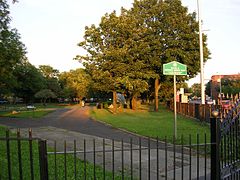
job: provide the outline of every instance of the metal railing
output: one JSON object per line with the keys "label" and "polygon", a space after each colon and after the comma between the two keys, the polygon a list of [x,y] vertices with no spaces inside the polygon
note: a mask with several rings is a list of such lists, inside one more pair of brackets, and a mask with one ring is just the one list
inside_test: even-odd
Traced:
{"label": "metal railing", "polygon": [[[75,140],[58,142],[54,141],[47,141],[32,137],[32,131],[29,131],[28,138],[20,137],[20,132],[18,129],[16,137],[9,136],[9,131],[6,132],[6,136],[0,138],[6,153],[4,156],[5,158],[0,165],[7,167],[6,171],[0,169],[0,180],[5,178],[12,179],[36,179],[46,180],[49,179],[149,179],[153,180],[166,179],[198,179],[202,178],[206,179],[210,179],[210,143],[208,143],[206,134],[204,135],[202,143],[200,143],[200,134],[193,138],[190,134],[188,137],[188,143],[184,143],[182,135],[180,142],[177,143],[173,136],[171,143],[167,142],[167,138],[163,141],[157,139],[147,139],[139,137],[138,141],[128,140],[130,141],[118,141],[106,139],[99,139],[84,140],[80,142]],[[29,176],[24,172],[23,157],[26,153],[21,145],[22,141],[27,141],[27,145],[28,149],[27,153],[29,164],[28,162]],[[12,165],[12,142],[17,142],[17,150],[15,149],[17,160]],[[194,139],[196,140],[196,143],[192,143]],[[38,166],[35,164],[36,158]],[[36,148],[38,152],[36,156]],[[15,173],[12,172],[15,168]],[[18,171],[16,174],[16,168]]]}

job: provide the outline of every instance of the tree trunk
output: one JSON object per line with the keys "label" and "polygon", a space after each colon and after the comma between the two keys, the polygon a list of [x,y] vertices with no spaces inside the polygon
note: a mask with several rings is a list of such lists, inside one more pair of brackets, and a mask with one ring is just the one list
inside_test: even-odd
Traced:
{"label": "tree trunk", "polygon": [[154,92],[155,96],[155,112],[158,112],[159,107],[158,106],[159,103],[158,94],[160,88],[159,83],[159,79],[155,79],[155,89],[154,87],[155,91],[155,94]]}
{"label": "tree trunk", "polygon": [[133,95],[131,103],[132,105],[132,110],[136,110],[137,108],[137,99],[136,95]]}
{"label": "tree trunk", "polygon": [[117,92],[115,91],[113,91],[113,113],[116,114],[117,108]]}

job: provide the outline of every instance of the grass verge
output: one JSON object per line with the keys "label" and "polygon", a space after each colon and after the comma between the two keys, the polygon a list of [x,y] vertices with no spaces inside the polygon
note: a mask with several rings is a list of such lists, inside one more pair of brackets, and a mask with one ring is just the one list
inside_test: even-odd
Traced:
{"label": "grass verge", "polygon": [[[54,179],[56,178],[60,180],[63,179],[75,179],[74,165],[75,163],[74,157],[71,155],[66,155],[66,165],[67,169],[65,174],[65,155],[57,155],[56,163],[57,165],[55,169],[55,160],[54,155],[48,155],[48,165],[49,179]],[[29,141],[21,141],[21,150],[23,179],[26,180],[31,179],[30,163],[29,152]],[[19,161],[17,141],[13,140],[10,143],[10,151],[11,173],[12,179],[19,179]],[[9,179],[8,174],[8,165],[6,149],[6,141],[0,139],[0,179]],[[34,179],[40,179],[39,160],[38,144],[36,140],[32,142],[33,152],[33,161]],[[84,162],[77,158],[76,161],[76,168],[77,170],[76,175],[77,179],[84,179]],[[86,179],[94,179],[93,172],[94,167],[92,163],[86,162]],[[96,179],[103,179],[103,169],[97,165],[96,170]],[[5,137],[6,128],[0,126],[0,137]],[[105,172],[106,179],[112,179],[112,174],[109,172]],[[119,180],[122,178],[118,175],[115,175],[115,179]],[[16,135],[10,132],[10,137],[16,137]],[[54,151],[49,146],[48,151]],[[126,179],[130,179],[127,176]]]}
{"label": "grass verge", "polygon": [[[154,138],[158,137],[160,140],[164,140],[166,135],[168,142],[172,142],[174,131],[174,113],[161,105],[159,112],[148,111],[149,108],[145,108],[144,110],[140,110],[134,111],[128,109],[124,109],[122,113],[114,114],[105,109],[98,109],[94,108],[90,113],[91,117],[95,119],[109,124],[114,127],[123,129],[137,134]],[[177,120],[177,132],[178,136],[177,139],[177,143],[181,143],[181,135],[183,135],[183,140],[184,144],[189,144],[189,135],[193,136],[192,137],[192,143],[197,143],[196,137],[199,133],[200,141],[198,142],[203,143],[204,141],[204,135],[206,132],[207,138],[207,142],[209,142],[210,136],[210,129],[208,124],[201,122],[197,120],[178,115]]]}
{"label": "grass verge", "polygon": [[71,107],[71,105],[67,104],[57,104],[51,103],[53,104],[48,104],[45,106],[42,105],[44,104],[34,104],[34,108],[35,107],[37,108],[33,110],[28,110],[26,105],[21,104],[13,105],[7,105],[3,107],[0,107],[0,116],[4,117],[23,118],[40,118],[52,112],[57,109],[62,108]]}

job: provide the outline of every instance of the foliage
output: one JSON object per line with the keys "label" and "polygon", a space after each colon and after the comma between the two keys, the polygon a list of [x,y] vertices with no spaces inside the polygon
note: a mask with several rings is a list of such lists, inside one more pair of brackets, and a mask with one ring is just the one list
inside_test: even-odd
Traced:
{"label": "foliage", "polygon": [[[198,23],[196,19],[196,13],[188,13],[188,9],[182,6],[181,1],[177,0],[168,0],[164,1],[150,0],[143,0],[139,1],[135,0],[133,4],[133,8],[129,10],[122,9],[119,17],[113,12],[102,17],[99,27],[94,25],[85,28],[84,41],[80,42],[79,46],[86,50],[87,54],[84,56],[76,56],[77,60],[83,61],[84,65],[93,78],[95,87],[100,90],[105,91],[122,91],[127,90],[132,96],[137,95],[148,90],[149,86],[149,79],[154,78],[161,78],[161,84],[166,83],[168,84],[171,77],[162,75],[162,64],[175,60],[188,66],[188,76],[182,76],[177,78],[178,82],[194,77],[200,70]],[[206,42],[206,35],[203,35],[204,53],[204,62],[208,59],[210,54]]]}
{"label": "foliage", "polygon": [[48,79],[53,78],[57,78],[59,74],[59,70],[55,69],[52,67],[48,65],[40,65],[39,68],[40,72],[42,73],[44,77]]}
{"label": "foliage", "polygon": [[48,65],[40,65],[39,68],[39,70],[42,74],[45,79],[46,87],[46,89],[49,89],[55,93],[55,95],[59,96],[61,93],[62,89],[59,82],[58,78],[59,74],[60,74],[58,70]]}
{"label": "foliage", "polygon": [[86,72],[84,69],[78,68],[80,69],[72,70],[69,72],[65,72],[61,73],[59,77],[62,85],[64,88],[64,94],[67,95],[74,97],[76,97],[82,99],[82,98],[87,96],[88,94],[89,89],[91,85],[91,78]]}
{"label": "foliage", "polygon": [[201,95],[201,84],[197,83],[195,83],[191,86],[192,96],[200,97]]}
{"label": "foliage", "polygon": [[41,90],[34,95],[36,98],[41,98],[44,105],[46,103],[47,99],[52,98],[56,98],[56,95],[53,93],[55,92],[53,92],[49,89],[45,89]]}
{"label": "foliage", "polygon": [[[143,34],[137,27],[137,21],[127,14],[126,10],[122,9],[120,16],[117,16],[115,11],[102,17],[99,27],[93,25],[90,27],[86,27],[85,34],[85,40],[78,44],[88,52],[88,55],[84,56],[79,56],[76,58],[84,60],[84,64],[94,81],[94,87],[99,90],[108,92],[115,91],[122,92],[126,90],[134,96],[139,95],[139,93],[148,90],[148,85],[147,80],[155,75],[149,68],[149,64],[145,61],[143,49],[147,48],[145,43],[139,44]],[[142,45],[142,49],[138,47]]]}
{"label": "foliage", "polygon": [[26,53],[24,44],[22,43],[20,39],[20,35],[17,31],[16,29],[11,29],[9,25],[10,23],[10,16],[9,5],[8,5],[6,0],[1,0],[0,3],[0,53],[0,78],[0,96],[6,95],[10,93],[11,92],[11,88],[15,86],[16,85],[16,81],[13,72],[18,64],[22,62],[24,60],[25,56]]}
{"label": "foliage", "polygon": [[229,79],[225,78],[221,80],[222,90],[223,93],[226,94],[230,94],[228,95],[232,94],[234,95],[239,93],[240,91],[240,80],[238,79],[234,80],[236,79]]}
{"label": "foliage", "polygon": [[208,95],[210,98],[212,95],[211,91],[212,85],[212,80],[210,80],[206,85],[205,91],[206,95]]}
{"label": "foliage", "polygon": [[45,88],[45,80],[41,73],[38,70],[38,69],[27,61],[26,61],[22,64],[17,66],[15,70],[14,71],[14,76],[15,76],[17,80],[17,84],[14,88],[13,91],[15,96],[23,98],[26,103],[30,101],[33,101],[34,95],[36,93],[42,89]]}

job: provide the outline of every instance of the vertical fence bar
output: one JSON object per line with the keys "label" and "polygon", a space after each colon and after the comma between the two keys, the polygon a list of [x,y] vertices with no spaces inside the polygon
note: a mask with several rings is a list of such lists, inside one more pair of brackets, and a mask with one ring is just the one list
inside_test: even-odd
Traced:
{"label": "vertical fence bar", "polygon": [[46,140],[39,140],[38,142],[39,158],[40,174],[40,180],[48,180],[48,167],[47,152],[47,145]]}
{"label": "vertical fence bar", "polygon": [[142,166],[141,165],[141,152],[142,154],[141,149],[141,137],[139,137],[139,180],[143,179],[142,178],[141,173]]}
{"label": "vertical fence bar", "polygon": [[157,168],[157,180],[159,180],[159,138],[157,137],[156,145],[157,147],[156,146],[157,160],[157,165],[156,170]]}
{"label": "vertical fence bar", "polygon": [[173,177],[174,180],[176,179],[176,144],[175,140],[176,142],[175,136],[174,134],[173,139],[173,167],[174,165],[173,175],[174,179]]}
{"label": "vertical fence bar", "polygon": [[191,174],[192,160],[192,147],[191,143],[192,145],[191,138],[191,133],[189,136],[189,180],[191,180]]}
{"label": "vertical fence bar", "polygon": [[66,139],[64,142],[64,176],[65,180],[67,180],[67,155],[66,150],[67,152],[66,148],[67,150]]}
{"label": "vertical fence bar", "polygon": [[199,134],[197,134],[197,180],[199,180]]}
{"label": "vertical fence bar", "polygon": [[[231,164],[230,163],[230,134],[228,130],[227,135],[227,157],[228,155],[227,160],[227,165]],[[229,122],[228,121],[228,123],[229,123]]]}
{"label": "vertical fence bar", "polygon": [[88,179],[87,178],[86,169],[86,141],[84,138],[84,146],[83,144],[84,148],[83,146],[84,152],[84,180]]}
{"label": "vertical fence bar", "polygon": [[30,165],[31,179],[34,180],[34,173],[33,160],[33,156],[32,141],[32,130],[30,127],[29,132],[29,154],[30,158],[29,156],[30,161]]}
{"label": "vertical fence bar", "polygon": [[54,173],[55,171],[54,175],[55,173],[54,177],[55,175],[55,180],[59,179],[58,178],[57,167],[57,152],[56,154],[57,150],[57,148],[56,139],[54,142]]}
{"label": "vertical fence bar", "polygon": [[13,179],[12,178],[11,165],[10,148],[10,144],[9,135],[9,130],[7,130],[6,133],[6,145],[7,155],[8,169],[8,176],[9,180]]}
{"label": "vertical fence bar", "polygon": [[151,178],[150,169],[151,168],[150,163],[150,139],[148,136],[148,180],[152,179]]}
{"label": "vertical fence bar", "polygon": [[124,180],[124,149],[123,140],[122,138],[121,145],[121,156],[122,160],[121,158],[122,168],[122,180]]}
{"label": "vertical fence bar", "polygon": [[21,148],[21,142],[20,137],[21,139],[20,130],[21,129],[17,129],[17,143],[18,149],[17,147],[18,151],[18,157],[19,171],[19,179],[22,180],[23,179],[22,166],[22,157],[21,153],[22,155]]}
{"label": "vertical fence bar", "polygon": [[220,128],[219,119],[216,117],[212,117],[211,120],[211,125],[210,123],[211,129],[211,180],[219,180],[220,178],[220,169],[219,152],[219,139],[220,134],[219,132]]}
{"label": "vertical fence bar", "polygon": [[168,176],[167,177],[168,167],[167,166],[168,162],[167,158],[168,152],[167,142],[167,138],[165,135],[165,180],[167,180]]}
{"label": "vertical fence bar", "polygon": [[103,180],[105,180],[106,176],[105,178],[105,139],[103,139]]}
{"label": "vertical fence bar", "polygon": [[230,125],[229,138],[230,139],[229,142],[230,140],[229,145],[230,146],[229,149],[230,153],[229,151],[230,159],[230,164],[234,163],[233,162],[233,158],[231,157],[233,157],[232,148],[232,125],[230,121]]}
{"label": "vertical fence bar", "polygon": [[224,148],[223,150],[224,145],[224,141],[222,141],[224,140],[220,141],[220,155],[221,167],[225,166],[224,165]]}
{"label": "vertical fence bar", "polygon": [[204,177],[205,180],[207,179],[207,137],[205,132],[204,137],[204,175],[205,179]]}
{"label": "vertical fence bar", "polygon": [[115,170],[114,163],[114,158],[115,160],[114,155],[114,139],[112,139],[112,179],[114,180],[115,177],[114,170],[115,172],[114,168]]}
{"label": "vertical fence bar", "polygon": [[133,151],[132,138],[130,138],[130,168],[131,176],[131,180],[133,180]]}
{"label": "vertical fence bar", "polygon": [[181,166],[182,171],[181,175],[183,176],[181,176],[182,180],[184,180],[184,152],[183,139],[183,135],[181,135],[181,154],[182,152],[181,157],[181,164],[182,168]]}
{"label": "vertical fence bar", "polygon": [[227,164],[227,144],[226,146],[227,143],[226,136],[225,134],[223,138],[224,144],[224,166],[228,165]]}
{"label": "vertical fence bar", "polygon": [[237,139],[238,141],[237,136],[237,119],[234,124],[234,141],[235,139],[234,143],[235,157],[234,161],[235,160],[237,160],[237,152],[238,154],[237,147]]}
{"label": "vertical fence bar", "polygon": [[74,176],[75,180],[77,179],[77,173],[76,162],[77,164],[76,159],[77,159],[76,156],[76,141],[74,138]]}
{"label": "vertical fence bar", "polygon": [[96,147],[95,140],[94,138],[93,141],[93,159],[94,169],[93,167],[94,180],[96,180],[96,149],[95,145]]}
{"label": "vertical fence bar", "polygon": [[239,117],[236,121],[236,149],[235,147],[236,151],[236,159],[239,159],[239,148],[238,150],[240,137],[240,132],[239,125],[240,127],[239,122]]}

